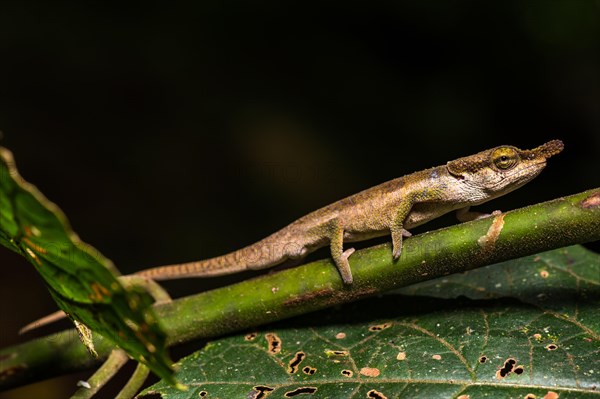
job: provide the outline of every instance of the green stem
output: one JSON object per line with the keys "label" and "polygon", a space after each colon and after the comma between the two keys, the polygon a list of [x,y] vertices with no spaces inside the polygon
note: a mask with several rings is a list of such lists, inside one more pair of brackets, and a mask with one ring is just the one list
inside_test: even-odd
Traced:
{"label": "green stem", "polygon": [[137,367],[129,380],[125,386],[121,390],[115,399],[129,399],[133,398],[140,389],[148,376],[150,371],[148,367],[140,363],[138,363]]}
{"label": "green stem", "polygon": [[[157,306],[157,311],[166,330],[171,344],[226,334],[355,300],[418,282],[569,245],[600,240],[600,188],[513,211],[497,216],[462,224],[405,239],[401,260],[392,262],[391,245],[385,244],[358,251],[350,259],[355,284],[348,286],[343,284],[330,259],[323,260],[259,277]],[[87,368],[95,363],[77,339],[76,334],[63,332],[0,351],[0,389],[6,389],[68,372]],[[101,357],[106,357],[113,346],[95,333],[94,346]]]}
{"label": "green stem", "polygon": [[87,382],[89,385],[88,387],[82,386],[75,394],[71,396],[71,399],[88,399],[93,397],[128,361],[128,355],[123,350],[117,349],[113,349],[105,362],[90,378]]}

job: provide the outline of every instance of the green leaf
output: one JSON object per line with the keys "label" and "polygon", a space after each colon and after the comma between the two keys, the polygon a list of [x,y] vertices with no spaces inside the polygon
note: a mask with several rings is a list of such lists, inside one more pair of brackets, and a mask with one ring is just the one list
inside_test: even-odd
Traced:
{"label": "green leaf", "polygon": [[[600,291],[600,256],[578,245],[560,249],[481,268],[439,279],[431,280],[409,286],[396,291],[408,295],[425,295],[440,298],[454,298],[462,295],[472,299],[483,299],[511,297],[553,313],[576,320],[578,317],[591,322],[592,317],[583,313],[587,309],[572,306],[578,298],[597,298]],[[600,319],[592,322],[600,323]],[[595,324],[597,332],[599,324]]]}
{"label": "green leaf", "polygon": [[93,248],[82,242],[70,227],[66,218],[57,206],[49,201],[33,186],[22,179],[17,170],[11,153],[7,149],[0,147],[0,244],[24,256],[42,276],[52,296],[60,308],[72,318],[112,341],[137,360],[147,365],[158,375],[171,383],[175,383],[166,348],[166,336],[158,322],[151,307],[153,299],[141,289],[125,289],[115,276],[116,270],[112,263]]}
{"label": "green leaf", "polygon": [[164,398],[283,398],[288,397],[315,398],[525,398],[579,398],[598,397],[597,388],[600,369],[600,257],[580,247],[570,247],[441,278],[404,289],[402,294],[394,294],[304,316],[293,321],[244,335],[236,335],[212,341],[201,350],[179,361],[178,377],[192,389],[180,393],[161,381],[146,390],[139,397],[158,392]]}

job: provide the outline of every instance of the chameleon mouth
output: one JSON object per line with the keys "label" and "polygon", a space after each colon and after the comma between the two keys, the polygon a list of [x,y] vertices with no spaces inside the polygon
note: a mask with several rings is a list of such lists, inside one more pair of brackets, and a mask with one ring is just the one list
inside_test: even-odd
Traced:
{"label": "chameleon mouth", "polygon": [[[519,181],[521,176],[525,175],[528,177],[517,183],[515,187],[519,187],[532,179],[540,174],[547,164],[546,159],[544,158],[539,161],[527,167],[511,173],[504,175],[499,181],[492,185],[494,188],[502,184],[507,178],[511,181]],[[527,173],[531,169],[538,169],[533,173]]]}

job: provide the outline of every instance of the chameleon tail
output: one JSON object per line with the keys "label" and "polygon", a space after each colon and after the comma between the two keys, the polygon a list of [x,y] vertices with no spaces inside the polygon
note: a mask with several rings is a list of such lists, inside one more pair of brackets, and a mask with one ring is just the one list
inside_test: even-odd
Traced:
{"label": "chameleon tail", "polygon": [[225,255],[195,262],[168,265],[156,267],[140,271],[134,274],[157,280],[167,280],[180,278],[220,276],[248,270],[255,270],[268,268],[279,264],[290,258],[295,258],[304,254],[302,245],[296,243],[291,239],[287,239],[289,235],[283,229],[256,243]]}

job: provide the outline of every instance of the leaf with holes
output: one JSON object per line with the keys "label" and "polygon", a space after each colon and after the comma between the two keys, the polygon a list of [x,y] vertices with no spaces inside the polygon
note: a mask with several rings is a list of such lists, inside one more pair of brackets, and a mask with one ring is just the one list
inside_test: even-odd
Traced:
{"label": "leaf with holes", "polygon": [[0,244],[22,255],[33,265],[43,278],[52,296],[61,308],[73,319],[108,338],[125,350],[134,358],[145,363],[157,374],[168,381],[174,383],[171,366],[166,349],[166,335],[160,327],[151,308],[152,298],[140,289],[124,289],[115,276],[116,270],[111,262],[91,247],[82,242],[69,226],[66,218],[57,206],[49,201],[32,185],[24,181],[18,173],[11,153],[0,146]]}
{"label": "leaf with holes", "polygon": [[580,247],[570,247],[435,280],[407,288],[398,293],[304,316],[260,330],[212,341],[201,350],[181,360],[178,377],[192,389],[180,393],[162,382],[145,390],[139,397],[180,399],[197,398],[428,398],[596,398],[600,371],[600,257]]}

